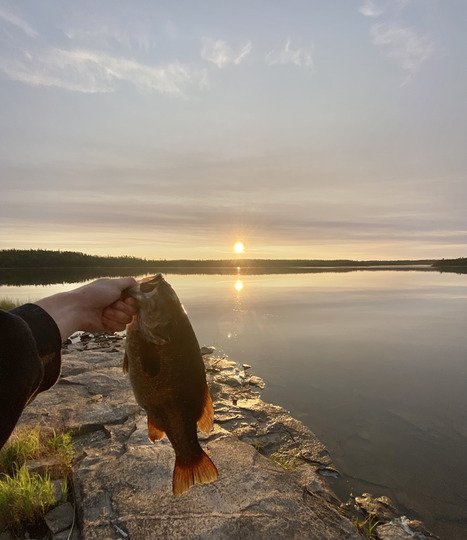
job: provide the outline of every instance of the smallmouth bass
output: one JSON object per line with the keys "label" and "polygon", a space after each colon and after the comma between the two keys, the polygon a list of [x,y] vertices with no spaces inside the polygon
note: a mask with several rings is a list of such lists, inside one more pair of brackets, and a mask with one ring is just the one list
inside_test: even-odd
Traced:
{"label": "smallmouth bass", "polygon": [[128,373],[136,400],[140,406],[146,410],[148,423],[148,438],[153,443],[167,435],[174,449],[176,458],[173,476],[173,494],[178,497],[196,483],[209,483],[217,479],[218,471],[207,454],[202,449],[197,438],[197,425],[204,433],[212,430],[214,414],[212,401],[206,381],[205,369],[197,339],[187,315],[174,290],[160,273],[153,278],[146,279],[128,290],[128,294],[137,300],[139,308],[136,316],[127,328],[126,348],[123,371]]}

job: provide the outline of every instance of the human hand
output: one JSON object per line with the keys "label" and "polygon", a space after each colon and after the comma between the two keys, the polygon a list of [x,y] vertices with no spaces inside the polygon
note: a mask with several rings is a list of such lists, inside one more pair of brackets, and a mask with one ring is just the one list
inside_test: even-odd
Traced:
{"label": "human hand", "polygon": [[130,297],[125,297],[123,291],[137,283],[135,279],[131,277],[112,279],[101,279],[70,291],[50,296],[35,302],[52,316],[58,326],[63,341],[76,330],[81,330],[93,332],[114,331],[122,331],[131,320],[137,309],[136,301]]}
{"label": "human hand", "polygon": [[77,298],[79,306],[83,316],[82,329],[88,331],[94,332],[113,331],[123,331],[128,323],[130,323],[137,310],[137,303],[135,299],[131,297],[122,295],[123,291],[137,283],[134,278],[128,277],[129,278],[109,279],[100,279],[73,291]]}

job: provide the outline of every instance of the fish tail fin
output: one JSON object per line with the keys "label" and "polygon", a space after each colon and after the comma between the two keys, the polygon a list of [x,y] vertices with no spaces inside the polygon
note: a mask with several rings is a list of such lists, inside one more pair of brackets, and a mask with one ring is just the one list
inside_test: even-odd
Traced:
{"label": "fish tail fin", "polygon": [[209,483],[215,481],[218,477],[218,472],[216,467],[207,454],[201,450],[201,454],[194,459],[187,462],[186,460],[181,460],[178,456],[176,459],[173,477],[173,492],[176,497],[180,496],[196,483]]}

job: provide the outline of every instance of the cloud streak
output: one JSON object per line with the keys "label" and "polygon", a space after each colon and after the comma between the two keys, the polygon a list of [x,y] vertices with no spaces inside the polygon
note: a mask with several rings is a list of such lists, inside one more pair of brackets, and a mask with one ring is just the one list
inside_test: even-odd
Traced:
{"label": "cloud streak", "polygon": [[313,66],[313,62],[311,52],[299,48],[295,50],[291,48],[291,42],[289,38],[286,43],[284,48],[278,51],[272,50],[267,54],[265,60],[266,64],[270,66],[275,65],[293,64],[299,67],[311,68]]}
{"label": "cloud streak", "polygon": [[0,57],[0,67],[9,78],[34,86],[52,86],[83,93],[109,93],[115,91],[119,83],[125,83],[134,86],[143,92],[156,92],[185,98],[185,88],[202,85],[203,75],[202,70],[195,70],[179,63],[172,63],[157,67],[146,65],[130,59],[112,56],[103,52],[98,52],[80,49],[70,50],[55,48],[47,48],[37,51]]}
{"label": "cloud streak", "polygon": [[[344,250],[347,243],[361,246],[374,245],[381,249],[396,243],[399,250],[413,244],[418,249],[428,246],[464,245],[467,240],[467,231],[460,228],[456,220],[448,219],[442,222],[428,218],[422,219],[415,216],[400,216],[386,217],[365,215],[333,216],[318,218],[308,211],[306,205],[298,203],[290,206],[267,204],[246,206],[230,202],[217,206],[208,201],[193,203],[190,199],[166,200],[141,200],[129,204],[127,197],[111,197],[105,201],[94,199],[90,191],[86,204],[78,198],[43,200],[21,200],[21,216],[18,216],[18,208],[6,203],[1,204],[3,229],[13,236],[19,227],[25,237],[37,230],[48,230],[47,237],[59,236],[66,227],[85,238],[93,237],[97,241],[107,230],[119,235],[129,233],[139,237],[141,244],[149,248],[156,239],[158,245],[165,239],[179,238],[181,244],[186,243],[188,236],[203,239],[204,246],[215,246],[219,241],[219,234],[225,238],[234,230],[244,230],[255,236],[264,249],[271,241],[277,246],[321,244],[329,246],[338,245]],[[126,219],[122,225],[123,214]]]}
{"label": "cloud streak", "polygon": [[432,54],[434,50],[434,45],[428,36],[420,36],[413,27],[400,27],[396,25],[382,24],[377,24],[372,26],[370,33],[374,44],[380,47],[386,52],[386,56],[393,59],[400,68],[411,73],[417,70]]}
{"label": "cloud streak", "polygon": [[370,34],[373,44],[382,50],[385,55],[396,63],[398,67],[408,73],[409,77],[420,68],[423,63],[431,56],[435,49],[434,44],[429,36],[420,34],[415,27],[402,25],[395,19],[398,12],[403,10],[408,0],[395,0],[389,3],[379,3],[375,0],[366,0],[364,4],[359,8],[359,12],[367,17],[382,20],[383,14],[388,13],[386,19],[390,22],[377,22],[370,27]]}
{"label": "cloud streak", "polygon": [[372,0],[368,0],[359,8],[359,12],[363,14],[365,16],[375,18],[379,17],[383,12],[384,10],[379,6]]}
{"label": "cloud streak", "polygon": [[359,8],[359,12],[365,16],[372,18],[378,18],[386,12],[391,11],[396,13],[404,9],[406,5],[411,1],[409,0],[365,0],[364,4]]}
{"label": "cloud streak", "polygon": [[18,28],[24,32],[28,36],[32,38],[36,38],[38,36],[38,32],[32,28],[29,24],[17,16],[0,9],[0,19]]}
{"label": "cloud streak", "polygon": [[251,53],[252,47],[252,42],[248,41],[240,50],[234,50],[226,41],[220,40],[215,40],[208,38],[204,38],[202,42],[201,58],[216,65],[219,68],[223,68],[231,64],[238,65]]}

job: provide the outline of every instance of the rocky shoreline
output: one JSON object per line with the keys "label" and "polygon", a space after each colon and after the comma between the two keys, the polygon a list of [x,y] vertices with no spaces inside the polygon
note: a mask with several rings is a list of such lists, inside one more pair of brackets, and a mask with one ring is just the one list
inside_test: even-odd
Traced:
{"label": "rocky shoreline", "polygon": [[46,537],[55,540],[163,539],[178,540],[288,539],[307,540],[354,540],[365,538],[354,522],[356,514],[361,524],[370,514],[373,538],[383,540],[434,539],[420,524],[399,516],[386,497],[375,499],[367,493],[342,505],[329,487],[325,477],[337,474],[327,449],[310,430],[280,407],[262,402],[260,396],[263,380],[252,373],[250,366],[215,356],[213,348],[203,348],[202,352],[215,409],[215,427],[209,435],[199,434],[200,441],[218,467],[219,479],[212,484],[195,486],[178,499],[173,497],[171,487],[174,453],[166,437],[152,446],[147,439],[145,412],[135,403],[127,377],[122,371],[124,336],[109,334],[79,334],[64,344],[62,376],[53,389],[40,395],[24,412],[20,425],[42,425],[47,429],[72,430],[76,433],[72,481],[73,501],[64,503],[53,510],[54,519],[61,511],[67,518],[51,528]]}

